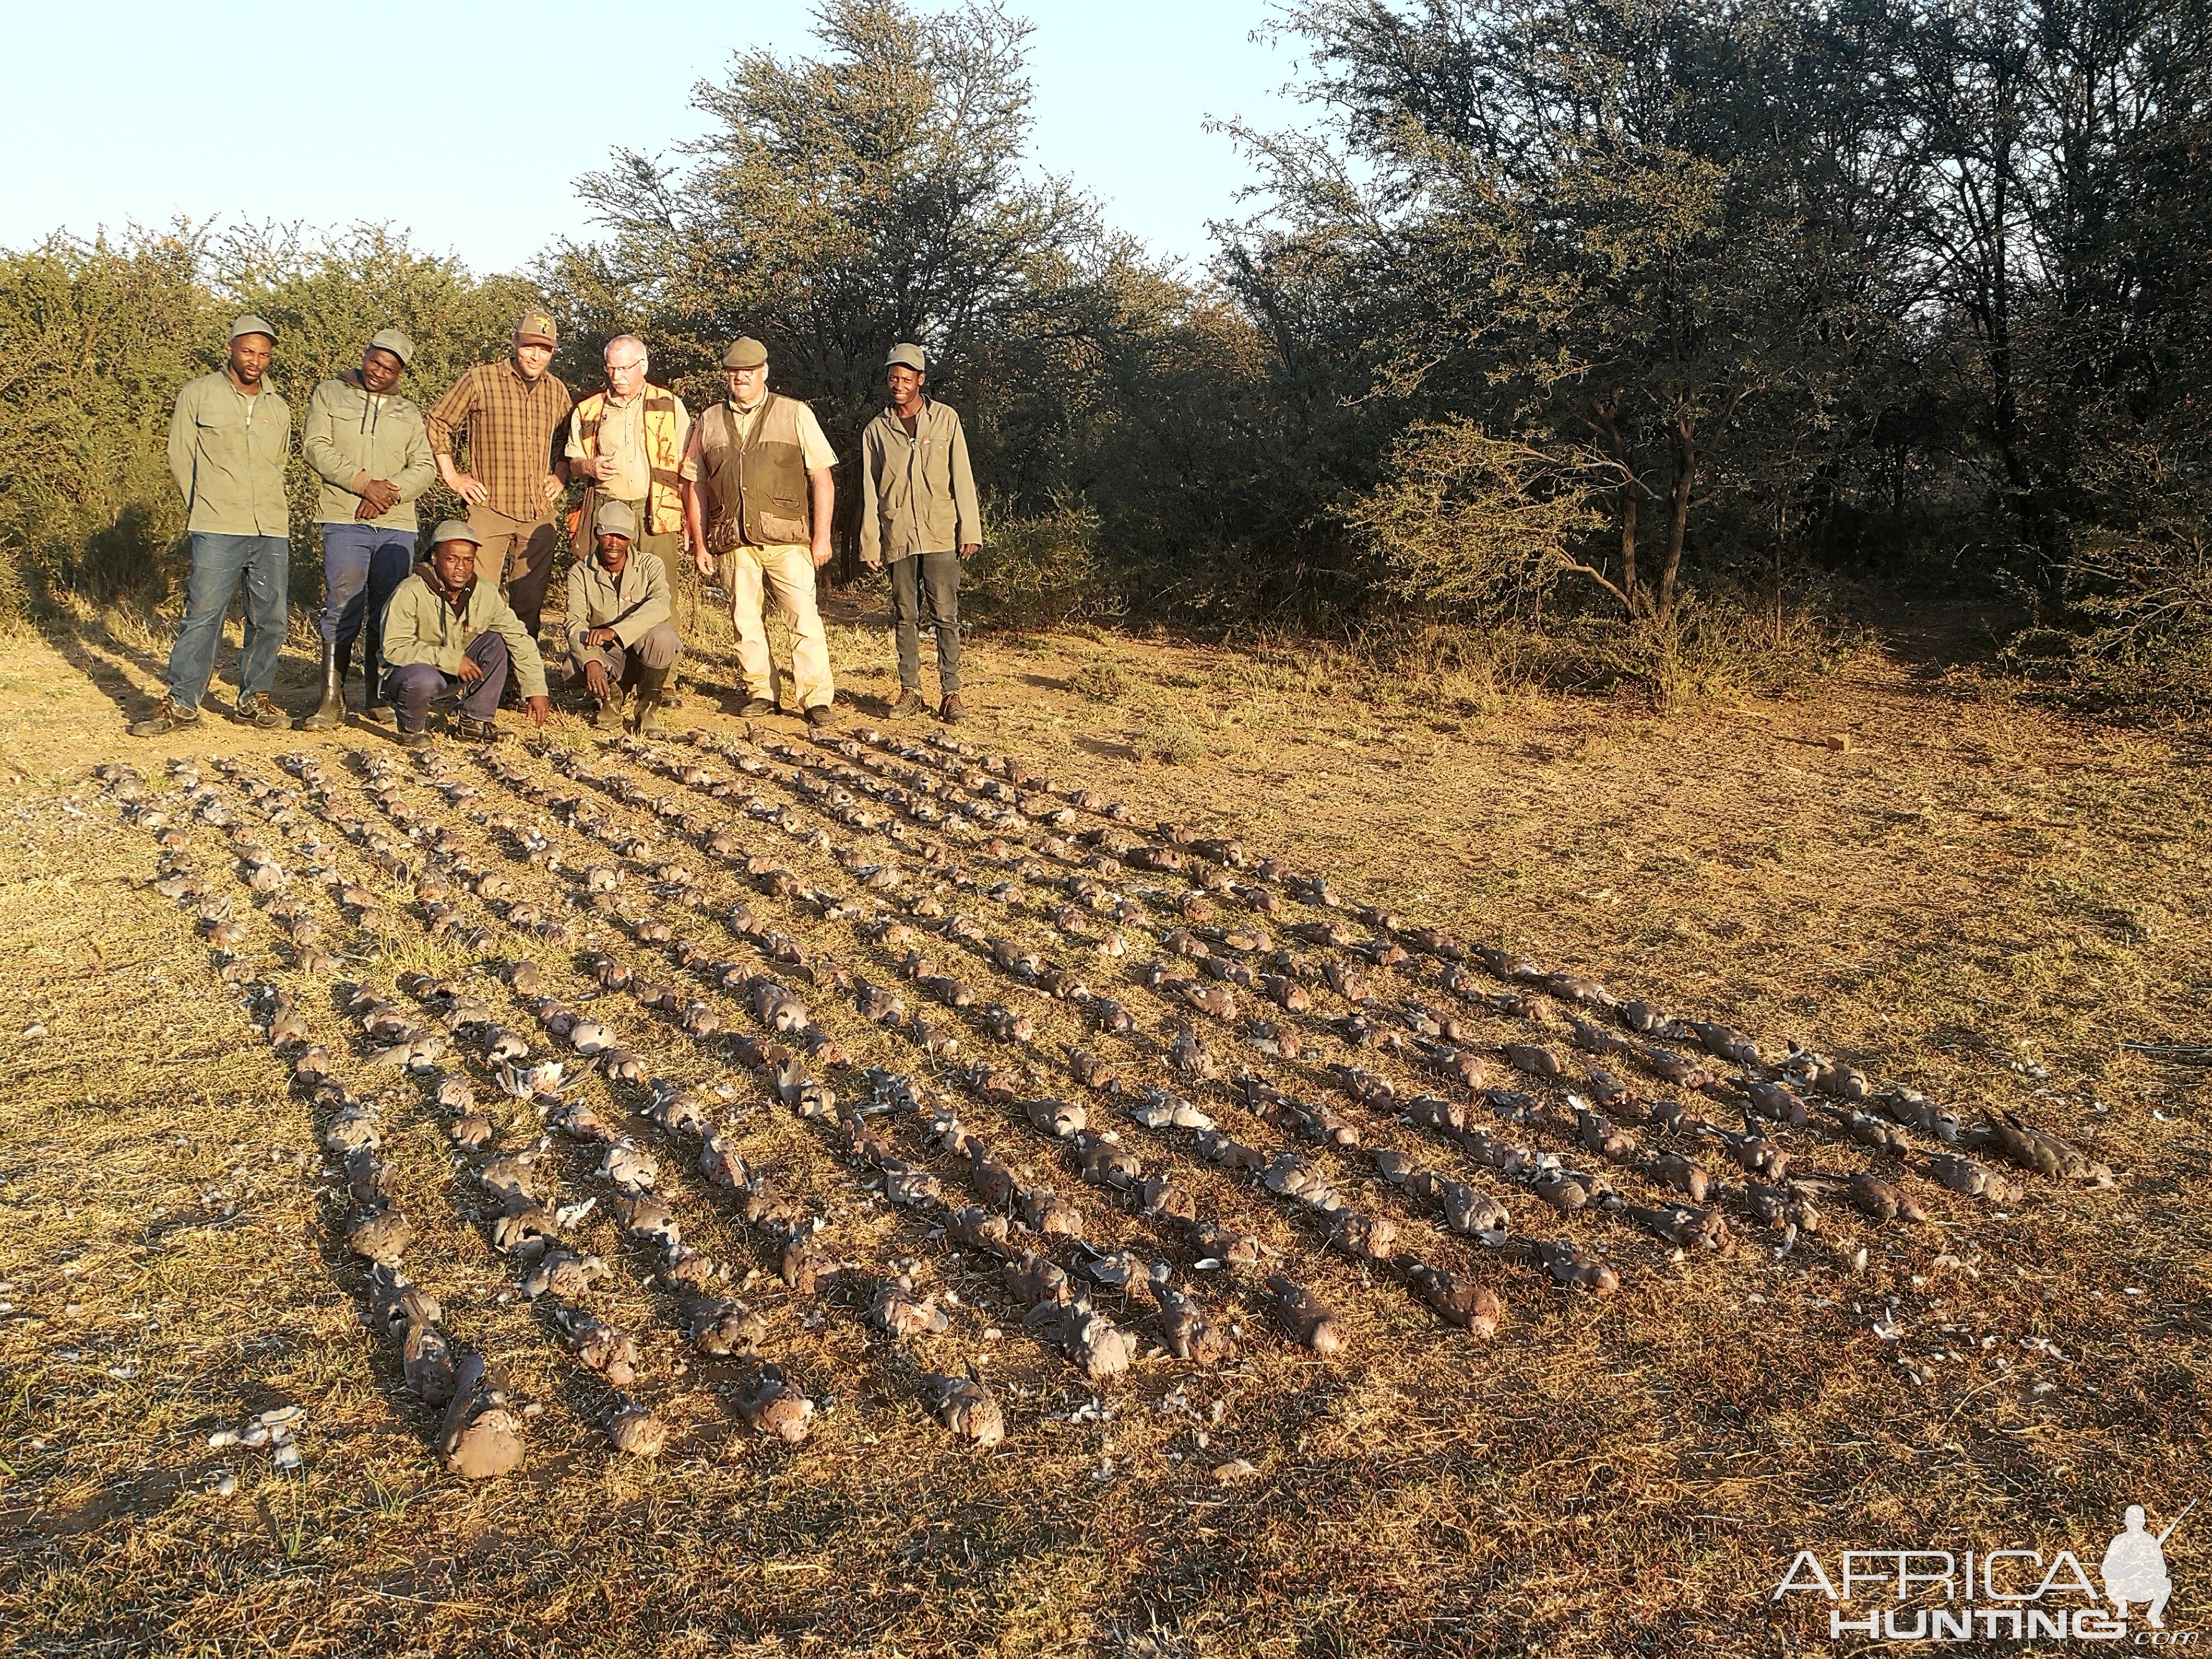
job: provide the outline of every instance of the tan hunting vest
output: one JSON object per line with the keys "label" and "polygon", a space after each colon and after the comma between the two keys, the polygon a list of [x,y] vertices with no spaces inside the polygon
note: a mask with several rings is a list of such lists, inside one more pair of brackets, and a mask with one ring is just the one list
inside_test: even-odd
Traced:
{"label": "tan hunting vest", "polygon": [[716,403],[699,415],[702,481],[707,485],[713,513],[708,532],[710,549],[720,553],[741,544],[756,547],[808,544],[811,538],[809,485],[798,422],[801,403],[771,392],[742,447],[735,443],[732,411],[726,401]]}
{"label": "tan hunting vest", "polygon": [[[683,510],[679,471],[683,447],[678,440],[676,399],[667,389],[647,382],[642,392],[646,452],[649,472],[647,534],[677,535],[683,529]],[[599,454],[598,434],[606,417],[607,395],[603,392],[586,396],[576,407],[578,436],[586,458]],[[571,516],[571,538],[590,523],[598,501],[597,485],[588,488],[584,502]]]}

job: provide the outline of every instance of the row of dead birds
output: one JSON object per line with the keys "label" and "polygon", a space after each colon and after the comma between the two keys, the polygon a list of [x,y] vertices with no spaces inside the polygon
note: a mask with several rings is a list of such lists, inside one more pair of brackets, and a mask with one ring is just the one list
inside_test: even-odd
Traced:
{"label": "row of dead birds", "polygon": [[[1753,1039],[1734,1027],[1673,1018],[1648,1002],[1620,1000],[1590,979],[1545,969],[1513,953],[1486,946],[1465,947],[1435,929],[1410,927],[1393,915],[1363,908],[1360,915],[1384,936],[1358,945],[1329,918],[1298,926],[1311,943],[1352,946],[1377,967],[1404,962],[1407,943],[1443,963],[1443,985],[1503,1015],[1526,1015],[1522,998],[1487,996],[1466,981],[1464,969],[1474,963],[1508,985],[1539,989],[1585,1011],[1609,1012],[1633,1035],[1697,1044],[1708,1054],[1742,1066],[1749,1075],[1730,1084],[1756,1115],[1799,1128],[1813,1122],[1809,1109],[1782,1079],[1802,1082],[1826,1097],[1818,1107],[1845,1139],[1887,1151],[1899,1145],[1857,1106],[1875,1105],[1893,1123],[1948,1144],[1987,1148],[2035,1173],[2095,1185],[2110,1184],[2111,1171],[2058,1137],[2008,1114],[1993,1114],[1984,1126],[1963,1130],[1956,1118],[1909,1087],[1878,1091],[1863,1073],[1807,1048],[1793,1048],[1769,1079],[1756,1074],[1766,1062]],[[1627,1053],[1669,1081],[1690,1087],[1718,1087],[1720,1083],[1673,1051],[1612,1037],[1587,1020],[1571,1019],[1577,1044],[1601,1054]],[[1929,1170],[1941,1184],[1970,1195],[2016,1202],[2014,1186],[1962,1153],[1933,1153]],[[1200,856],[1241,868],[1246,860],[1236,844],[1165,823],[1158,830],[1165,848],[1194,847]],[[1500,1050],[1510,1063],[1538,1077],[1561,1078],[1565,1068],[1549,1051],[1530,1044],[1506,1044]],[[1310,902],[1333,908],[1336,902],[1324,882],[1292,878],[1274,860],[1261,860],[1264,876],[1300,885]],[[908,745],[894,751],[902,759],[948,769],[956,748],[932,753]],[[821,737],[814,741],[856,763],[872,758],[854,738]],[[1199,988],[1176,987],[1191,1006],[1224,1017],[1228,1010]],[[1285,973],[1264,987],[1278,998],[1295,999],[1299,975]],[[1364,986],[1342,981],[1333,969],[1334,988],[1357,1003],[1373,1000]],[[989,771],[1018,771],[1008,762],[962,774],[962,781],[980,785]],[[1049,798],[1049,781],[1030,778],[1023,787]],[[803,752],[773,744],[769,750],[796,763]],[[1592,1082],[1602,1092],[1609,1078],[1600,1069]],[[629,751],[644,757],[653,751],[633,741]],[[1129,814],[1103,812],[1112,822],[1127,822]],[[880,743],[876,733],[861,732],[860,739]],[[1064,826],[1063,807],[1052,820]]]}
{"label": "row of dead birds", "polygon": [[[1069,1305],[1050,1316],[1064,1347],[1093,1376],[1114,1374],[1127,1364],[1128,1341],[1085,1301],[1068,1297]],[[1338,1324],[1311,1291],[1277,1275],[1269,1284],[1288,1333],[1329,1351],[1337,1342]],[[1156,1271],[1148,1275],[1160,1300],[1170,1349],[1183,1358],[1211,1355],[1219,1338],[1188,1299],[1164,1284]],[[915,1297],[911,1285],[890,1280],[878,1288],[873,1315],[878,1323],[895,1335],[941,1327],[943,1315]],[[780,1035],[804,1032],[811,1025],[803,1003],[775,981],[761,975],[748,982],[757,1018]],[[975,1206],[963,1210],[947,1206],[951,1236],[972,1246],[1004,1250],[1009,1227],[1025,1224]],[[631,989],[645,1005],[668,1012],[675,998],[665,988],[638,983],[627,969],[603,955],[587,961],[605,989]],[[806,1115],[828,1116],[834,1097],[787,1068],[780,1081],[781,1091]],[[942,1201],[926,1170],[886,1170],[886,1192],[900,1201]],[[1023,1194],[1030,1212],[1048,1226],[1053,1213],[1066,1210],[1050,1193],[1031,1190]],[[711,1178],[729,1175],[726,1151],[711,1142],[702,1155]],[[1084,1148],[1092,1164],[1110,1173],[1116,1170],[1114,1149],[1103,1141]],[[1048,1278],[1034,1260],[1012,1264],[1016,1283],[1031,1286]],[[1214,1229],[1204,1229],[1199,1247],[1224,1249],[1235,1258],[1240,1243]],[[568,1035],[586,1054],[611,1039],[594,1021],[579,1042],[574,1027]],[[729,964],[708,963],[708,976],[734,989]],[[526,964],[517,970],[527,988],[538,979],[535,970]],[[550,1028],[560,1034],[566,1011],[555,1011]],[[975,1400],[947,1384],[948,1397]],[[1037,1303],[1061,1306],[1057,1295]],[[1070,1283],[1063,1271],[1058,1283]]]}

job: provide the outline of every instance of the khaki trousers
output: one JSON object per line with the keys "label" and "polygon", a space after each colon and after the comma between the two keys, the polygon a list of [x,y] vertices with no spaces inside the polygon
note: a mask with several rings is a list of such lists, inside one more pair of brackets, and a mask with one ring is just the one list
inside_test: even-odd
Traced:
{"label": "khaki trousers", "polygon": [[763,595],[772,594],[793,635],[792,672],[799,709],[830,704],[835,694],[825,631],[817,606],[815,570],[809,548],[798,544],[760,548],[741,545],[721,556],[720,574],[730,600],[740,665],[750,697],[773,698],[773,665],[765,629]]}
{"label": "khaki trousers", "polygon": [[556,529],[550,516],[535,520],[514,520],[482,504],[471,508],[468,521],[471,530],[482,538],[476,562],[477,580],[499,585],[525,631],[536,637],[556,549]]}

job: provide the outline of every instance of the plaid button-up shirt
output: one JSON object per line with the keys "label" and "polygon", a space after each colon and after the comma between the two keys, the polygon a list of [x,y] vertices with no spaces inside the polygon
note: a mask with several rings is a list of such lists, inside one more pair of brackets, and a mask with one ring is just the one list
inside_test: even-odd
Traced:
{"label": "plaid button-up shirt", "polygon": [[471,368],[426,413],[433,453],[451,455],[457,434],[466,429],[469,471],[487,488],[489,507],[508,517],[534,522],[550,512],[542,483],[554,464],[556,438],[574,407],[565,384],[549,371],[535,381],[526,380],[511,360]]}

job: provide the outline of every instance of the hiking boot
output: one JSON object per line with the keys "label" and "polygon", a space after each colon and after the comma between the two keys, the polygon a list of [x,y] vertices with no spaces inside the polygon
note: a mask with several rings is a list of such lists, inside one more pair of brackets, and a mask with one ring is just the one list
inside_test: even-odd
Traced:
{"label": "hiking boot", "polygon": [[321,649],[322,696],[318,708],[300,721],[300,729],[312,731],[329,730],[343,726],[344,719],[343,687],[347,659],[350,656],[349,646],[342,656],[338,647],[333,641],[324,641]]}
{"label": "hiking boot", "polygon": [[638,671],[633,730],[641,737],[660,734],[659,711],[663,690],[668,679],[670,671],[641,666]]}
{"label": "hiking boot", "polygon": [[901,691],[888,710],[889,716],[896,718],[927,713],[928,704],[917,689],[902,688]]}
{"label": "hiking boot", "polygon": [[833,706],[830,702],[809,707],[803,711],[802,718],[808,726],[818,729],[825,729],[834,726],[836,720]]}
{"label": "hiking boot", "polygon": [[177,730],[195,728],[200,724],[201,717],[198,709],[181,708],[169,699],[164,699],[144,718],[129,727],[130,735],[144,738],[162,736]]}
{"label": "hiking boot", "polygon": [[426,726],[420,731],[410,732],[403,730],[398,734],[397,743],[402,749],[412,751],[428,748],[432,744],[432,737]]}
{"label": "hiking boot", "polygon": [[236,705],[236,718],[263,730],[290,730],[293,723],[291,718],[272,704],[261,693],[247,693],[240,696]]}
{"label": "hiking boot", "polygon": [[965,714],[964,703],[957,692],[945,694],[940,709],[940,717],[945,723],[955,724],[959,723]]}
{"label": "hiking boot", "polygon": [[614,732],[622,729],[623,720],[622,696],[618,689],[611,688],[609,696],[598,701],[592,721],[594,729],[604,732]]}
{"label": "hiking boot", "polygon": [[764,697],[754,696],[745,703],[738,712],[738,718],[749,720],[758,720],[770,717],[781,712],[775,702]]}
{"label": "hiking boot", "polygon": [[490,743],[498,741],[499,734],[495,720],[478,720],[464,714],[454,716],[452,730],[458,739],[468,742]]}

